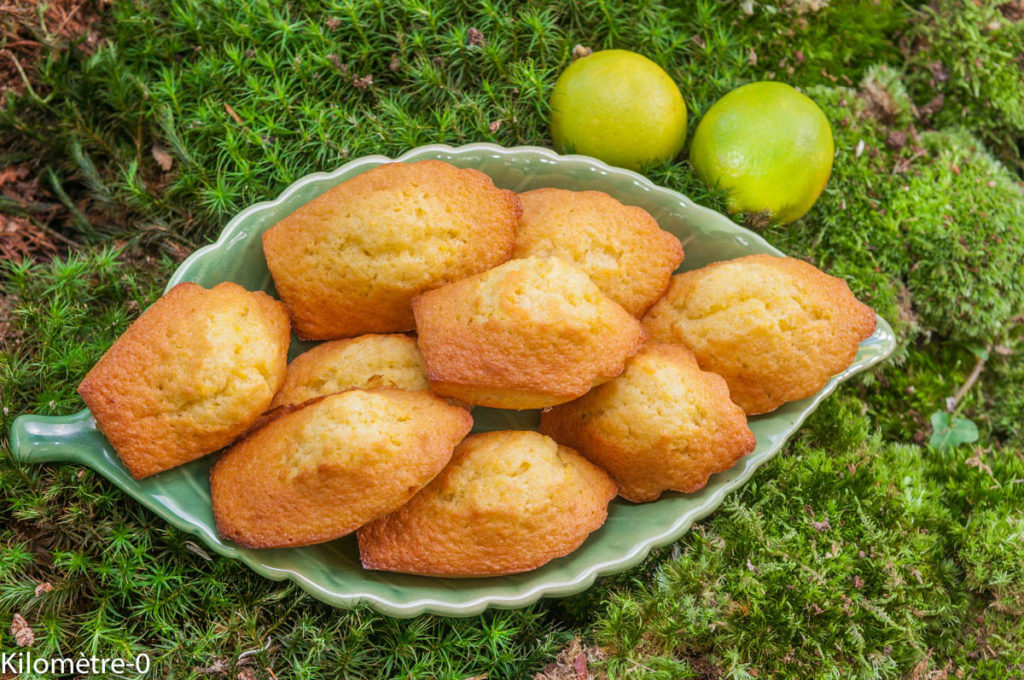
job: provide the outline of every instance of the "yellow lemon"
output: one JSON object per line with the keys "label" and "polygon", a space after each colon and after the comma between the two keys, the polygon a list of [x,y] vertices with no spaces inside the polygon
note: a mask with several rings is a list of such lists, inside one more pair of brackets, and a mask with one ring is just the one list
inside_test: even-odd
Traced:
{"label": "yellow lemon", "polygon": [[572,63],[560,76],[551,95],[551,135],[557,149],[562,152],[584,154],[596,157],[610,164],[635,169],[652,162],[670,160],[679,153],[685,143],[687,115],[685,103],[675,82],[659,65],[639,54],[624,50],[605,50],[596,52]]}
{"label": "yellow lemon", "polygon": [[768,212],[776,222],[785,224],[794,221],[809,211],[825,187],[833,167],[834,145],[830,124],[821,109],[811,99],[784,83],[765,81],[742,86],[725,95],[710,108],[699,123],[691,144],[690,161],[695,171],[707,185],[718,185],[727,191],[727,206],[730,212]]}

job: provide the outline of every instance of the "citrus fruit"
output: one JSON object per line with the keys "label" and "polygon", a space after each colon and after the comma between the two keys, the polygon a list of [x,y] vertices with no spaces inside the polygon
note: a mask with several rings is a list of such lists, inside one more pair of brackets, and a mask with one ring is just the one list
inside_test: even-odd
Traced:
{"label": "citrus fruit", "polygon": [[687,115],[685,103],[676,84],[660,66],[640,54],[624,50],[603,50],[579,59],[566,68],[556,83],[551,98],[551,135],[558,151],[594,156],[610,164],[635,169],[649,163],[671,159],[677,155],[685,143]]}
{"label": "citrus fruit", "polygon": [[733,90],[717,101],[702,118],[693,137],[690,153],[691,165],[704,182],[711,186],[716,184],[727,191],[727,206],[730,212],[768,212],[775,221],[784,224],[794,221],[809,211],[826,185],[832,169],[834,149],[831,127],[823,112],[811,99],[784,83],[766,81],[752,83]]}

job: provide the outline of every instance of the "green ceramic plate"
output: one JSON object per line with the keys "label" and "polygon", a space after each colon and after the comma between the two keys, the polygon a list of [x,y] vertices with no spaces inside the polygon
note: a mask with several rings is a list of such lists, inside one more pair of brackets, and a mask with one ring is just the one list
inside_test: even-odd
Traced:
{"label": "green ceramic plate", "polygon": [[[302,549],[251,550],[221,540],[216,533],[210,504],[207,474],[212,456],[141,481],[129,476],[87,410],[65,417],[21,416],[13,423],[11,441],[16,457],[29,462],[69,461],[89,466],[176,527],[195,535],[218,554],[238,559],[269,579],[291,579],[317,598],[339,607],[364,602],[384,613],[405,618],[427,612],[446,615],[474,615],[489,607],[518,608],[546,596],[565,596],[585,590],[599,575],[622,571],[640,562],[652,548],[675,541],[696,521],[718,507],[725,495],[745,482],[757,468],[774,455],[814,408],[846,378],[883,360],[896,346],[889,325],[879,318],[876,333],[862,344],[854,363],[812,398],[788,404],[769,415],[752,418],[750,425],[757,438],[757,448],[729,471],[712,477],[704,490],[694,494],[669,493],[654,503],[636,505],[617,499],[610,507],[607,523],[574,553],[526,574],[482,579],[441,579],[362,570],[354,537]],[[542,187],[603,190],[625,203],[643,207],[684,243],[684,270],[752,253],[781,253],[758,236],[717,213],[696,205],[680,193],[656,186],[641,175],[579,155],[563,156],[538,147],[504,148],[489,144],[473,144],[455,148],[435,144],[414,149],[396,160],[442,159],[458,166],[476,168],[490,175],[498,186],[519,191]],[[379,155],[357,159],[332,172],[311,174],[294,183],[273,201],[256,204],[232,219],[215,243],[193,253],[172,276],[168,288],[181,281],[193,281],[208,287],[228,279],[254,290],[274,291],[262,251],[260,235],[283,217],[336,184],[391,159]],[[475,431],[536,427],[537,413],[475,409]],[[305,347],[293,340],[292,357]]]}

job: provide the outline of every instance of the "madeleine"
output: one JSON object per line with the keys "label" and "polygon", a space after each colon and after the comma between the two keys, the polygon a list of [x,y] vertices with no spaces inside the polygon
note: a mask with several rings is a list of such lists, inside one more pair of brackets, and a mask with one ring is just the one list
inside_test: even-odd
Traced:
{"label": "madeleine", "polygon": [[675,236],[661,229],[655,219],[644,209],[623,204],[606,193],[595,191],[571,191],[553,188],[542,188],[518,194],[524,210],[517,225],[515,257],[556,255],[574,263],[609,297],[639,318],[667,289],[672,274],[684,259],[683,247]]}
{"label": "madeleine", "polygon": [[639,351],[645,337],[640,323],[622,307],[604,295],[582,270],[554,256],[515,259],[488,271],[429,292],[413,301],[419,342],[432,390],[440,395],[483,406],[513,409],[541,408],[569,401],[621,373],[626,359]]}
{"label": "madeleine", "polygon": [[807,398],[822,389],[830,377],[848,367],[854,361],[859,345],[875,331],[876,313],[853,296],[846,282],[797,259],[758,254],[712,264],[705,267],[674,276],[665,297],[654,305],[642,321],[652,341],[681,344],[692,350],[701,368],[721,375],[729,386],[731,398],[750,415],[770,412],[786,402]]}
{"label": "madeleine", "polygon": [[226,446],[247,430],[268,407],[284,379],[290,337],[288,317],[283,305],[262,292],[251,292],[234,283],[223,282],[208,290],[191,282],[178,284],[146,310],[109,349],[85,377],[77,390],[95,417],[98,426],[134,477],[142,478],[191,461]]}
{"label": "madeleine", "polygon": [[411,301],[418,294],[491,268],[511,258],[520,206],[516,193],[496,188],[487,174],[471,169],[461,169],[441,161],[430,160],[411,163],[385,163],[339,184],[304,205],[264,233],[262,240],[264,253],[278,293],[290,312],[297,336],[306,339],[330,339],[372,333],[395,333],[414,329]]}
{"label": "madeleine", "polygon": [[446,466],[455,446],[472,428],[472,417],[463,409],[452,406],[428,393],[397,390],[351,390],[327,397],[280,416],[235,444],[220,458],[210,473],[211,496],[218,535],[245,546],[259,548],[304,546],[338,538],[379,517],[400,508]]}
{"label": "madeleine", "polygon": [[578,548],[590,533],[602,526],[607,516],[607,505],[616,493],[615,485],[605,472],[569,448],[557,444],[554,440],[532,431],[497,431],[468,436],[458,447],[445,470],[401,509],[361,528],[357,534],[362,564],[365,568],[448,577],[477,577],[516,573],[535,569]]}
{"label": "madeleine", "polygon": [[300,405],[308,400],[351,389],[371,389],[390,388],[417,391],[430,390],[423,359],[413,338],[400,334],[385,335],[370,334],[353,338],[324,342],[299,355],[288,364],[283,386],[273,400],[272,407]]}
{"label": "madeleine", "polygon": [[635,503],[656,500],[665,489],[691,493],[703,488],[711,474],[728,470],[739,458],[753,451],[755,440],[742,409],[730,400],[728,387],[720,376],[701,370],[691,352],[680,345],[647,345],[629,361],[623,374],[576,400],[544,412],[541,417],[541,431],[560,443],[574,448],[591,461],[607,470],[618,485],[622,496]]}

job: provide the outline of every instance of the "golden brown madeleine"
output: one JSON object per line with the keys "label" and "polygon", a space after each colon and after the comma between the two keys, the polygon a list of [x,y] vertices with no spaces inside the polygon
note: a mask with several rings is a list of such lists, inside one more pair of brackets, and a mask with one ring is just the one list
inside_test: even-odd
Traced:
{"label": "golden brown madeleine", "polygon": [[454,407],[428,393],[397,390],[351,390],[323,398],[280,417],[241,440],[222,455],[210,473],[211,498],[219,536],[243,545],[259,548],[304,546],[327,541],[346,535],[366,523],[399,508],[436,475],[450,459],[454,447],[472,428],[472,418],[466,410]]}
{"label": "golden brown madeleine", "polygon": [[362,389],[390,388],[419,391],[430,390],[423,360],[414,338],[400,334],[382,335],[370,334],[354,338],[324,342],[298,356],[288,364],[283,386],[274,399],[272,407],[299,405],[311,399],[355,388]]}
{"label": "golden brown madeleine", "polygon": [[666,291],[672,274],[683,260],[683,248],[676,237],[660,228],[656,220],[642,208],[625,205],[605,193],[596,191],[571,191],[553,188],[543,188],[519,194],[523,211],[517,227],[515,257],[555,255],[566,259],[584,271],[605,294],[638,318]]}
{"label": "golden brown madeleine", "polygon": [[622,375],[596,388],[579,399],[556,407],[541,414],[541,431],[562,444],[570,446],[609,472],[618,485],[622,496],[635,502],[656,500],[666,489],[689,493],[704,488],[710,474],[730,469],[739,458],[753,451],[755,440],[742,409],[730,400],[728,386],[719,375],[700,370],[691,351],[678,345],[655,344],[646,346],[628,362]]}
{"label": "golden brown madeleine", "polygon": [[571,449],[557,444],[554,440],[532,431],[500,431],[471,435],[458,445],[450,464],[403,508],[360,529],[357,535],[362,563],[366,568],[399,572],[454,577],[474,577],[516,573],[538,568],[553,559],[571,553],[606,520],[608,503],[616,494],[616,487],[607,474]]}
{"label": "golden brown madeleine", "polygon": [[750,415],[771,412],[783,403],[808,397],[821,390],[830,377],[846,368],[854,360],[860,343],[874,332],[877,315],[854,297],[845,281],[828,275],[808,263],[796,259],[762,254],[725,261],[674,276],[668,292],[643,319],[651,341],[683,344],[693,351],[701,368],[725,377],[732,399]]}
{"label": "golden brown madeleine", "polygon": [[411,301],[419,293],[488,269],[510,259],[520,206],[516,193],[498,189],[484,173],[432,160],[412,163],[386,163],[342,183],[304,205],[263,234],[263,249],[278,292],[290,311],[297,335],[307,339],[329,339],[371,333],[403,332],[414,329]]}
{"label": "golden brown madeleine", "polygon": [[616,303],[606,297],[588,277],[574,265],[555,257],[513,260],[489,271],[428,292],[414,300],[419,347],[424,357],[431,386],[435,393],[473,404],[510,409],[542,408],[574,399],[621,372],[626,359],[638,351],[645,337],[640,323]]}
{"label": "golden brown madeleine", "polygon": [[223,282],[208,290],[193,283],[179,283],[144,312],[108,350],[77,388],[100,428],[133,476],[139,479],[188,462],[226,446],[250,427],[267,407],[283,382],[290,338],[288,317],[284,305],[262,292],[251,292],[234,283]]}

